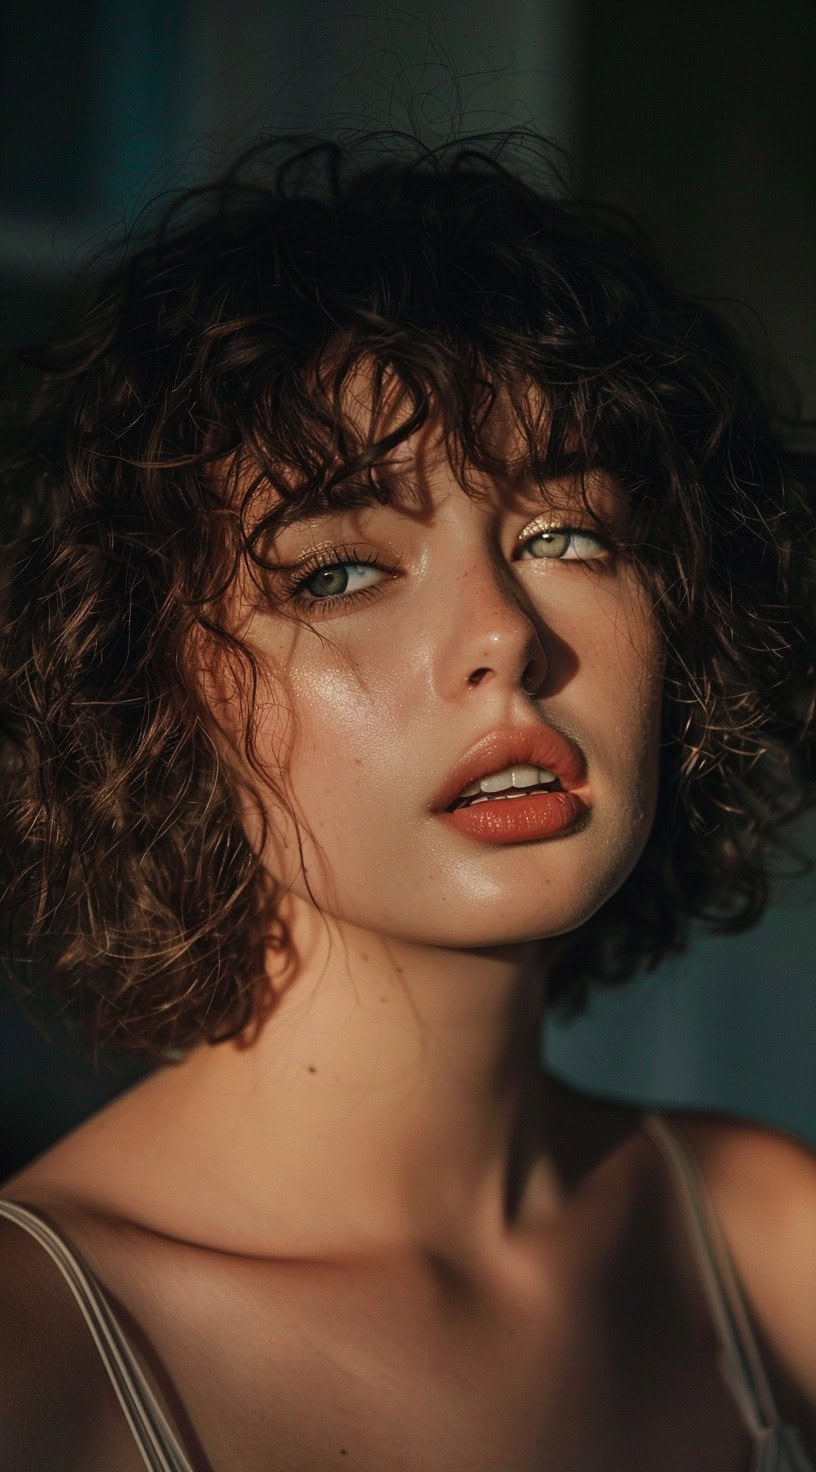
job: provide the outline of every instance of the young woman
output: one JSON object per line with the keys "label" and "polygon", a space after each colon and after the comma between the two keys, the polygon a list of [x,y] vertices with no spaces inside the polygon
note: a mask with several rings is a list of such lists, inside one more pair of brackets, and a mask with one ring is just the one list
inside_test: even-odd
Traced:
{"label": "young woman", "polygon": [[756,1125],[689,1112],[662,1117],[564,1088],[540,1064],[542,1016],[683,947],[693,917],[735,930],[759,918],[783,825],[813,797],[814,617],[806,552],[813,525],[811,464],[787,451],[738,351],[708,311],[673,294],[627,226],[542,184],[508,137],[431,152],[264,144],[217,186],[185,199],[43,355],[19,406],[21,440],[6,469],[7,567],[3,644],[5,909],[11,954],[34,962],[100,1041],[141,1051],[155,1071],[5,1184],[0,1214],[0,1466],[5,1469],[209,1469],[213,1472],[618,1472],[801,1472],[816,1467],[816,1159],[803,1145]]}

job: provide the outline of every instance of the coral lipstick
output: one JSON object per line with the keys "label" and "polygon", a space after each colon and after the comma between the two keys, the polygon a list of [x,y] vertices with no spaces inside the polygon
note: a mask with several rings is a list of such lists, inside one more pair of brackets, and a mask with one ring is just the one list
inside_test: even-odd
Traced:
{"label": "coral lipstick", "polygon": [[447,824],[467,836],[484,843],[511,844],[551,838],[568,831],[588,809],[587,804],[574,792],[555,790],[546,792],[539,791],[514,797],[498,797],[439,815]]}
{"label": "coral lipstick", "polygon": [[550,726],[538,725],[494,730],[473,745],[456,764],[431,805],[431,811],[454,830],[481,843],[508,844],[537,841],[568,833],[590,809],[585,760],[576,745]]}

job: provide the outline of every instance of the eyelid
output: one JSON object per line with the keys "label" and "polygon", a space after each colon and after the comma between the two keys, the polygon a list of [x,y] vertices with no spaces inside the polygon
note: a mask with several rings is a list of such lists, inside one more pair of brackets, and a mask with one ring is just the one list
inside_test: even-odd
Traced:
{"label": "eyelid", "polygon": [[336,541],[328,539],[320,543],[314,544],[300,555],[289,561],[275,562],[272,566],[273,571],[283,573],[296,573],[310,564],[316,559],[321,559],[324,553],[332,554],[337,553],[343,554],[338,560],[343,560],[345,553],[347,549],[338,546]]}
{"label": "eyelid", "polygon": [[289,560],[274,563],[273,571],[288,574],[296,574],[306,567],[316,563],[323,566],[335,563],[384,561],[387,566],[400,566],[404,560],[402,551],[383,538],[372,539],[362,535],[341,541],[336,538],[329,538],[311,545],[299,555]]}
{"label": "eyelid", "polygon": [[602,535],[586,527],[575,524],[570,518],[570,514],[565,512],[560,518],[549,514],[540,515],[529,522],[525,526],[518,534],[517,543],[522,544],[537,534],[554,531],[579,531],[603,539]]}

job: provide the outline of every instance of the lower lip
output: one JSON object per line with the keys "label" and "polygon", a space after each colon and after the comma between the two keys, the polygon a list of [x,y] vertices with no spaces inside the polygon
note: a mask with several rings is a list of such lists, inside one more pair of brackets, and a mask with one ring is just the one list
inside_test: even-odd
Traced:
{"label": "lower lip", "polygon": [[529,797],[491,800],[460,808],[451,813],[440,814],[446,823],[464,835],[483,843],[496,844],[510,844],[537,841],[566,833],[588,809],[587,805],[575,792],[556,791],[531,794]]}

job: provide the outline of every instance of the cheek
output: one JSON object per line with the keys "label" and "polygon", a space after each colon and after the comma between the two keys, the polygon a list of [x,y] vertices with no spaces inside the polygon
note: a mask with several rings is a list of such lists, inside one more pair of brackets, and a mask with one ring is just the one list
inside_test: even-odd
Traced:
{"label": "cheek", "polygon": [[388,678],[386,673],[368,668],[364,679],[351,659],[300,669],[289,688],[297,735],[290,766],[292,786],[304,803],[310,791],[323,782],[333,786],[340,777],[363,780],[367,770],[380,779],[393,772],[397,754],[394,743],[398,736],[403,712],[399,683]]}
{"label": "cheek", "polygon": [[[293,812],[289,814],[272,801],[273,836],[267,861],[278,877],[299,887],[302,859],[316,894],[322,898],[359,872],[364,853],[395,828],[400,785],[396,777],[401,769],[408,711],[404,682],[399,679],[399,663],[390,671],[386,661],[367,660],[364,679],[353,659],[328,657],[325,645],[321,657],[291,663],[291,676],[280,681],[280,699],[286,705],[291,733],[280,783]],[[271,712],[259,721],[258,745],[264,764],[271,768],[277,758],[276,735],[281,721]],[[355,840],[355,834],[365,835],[365,845]]]}

